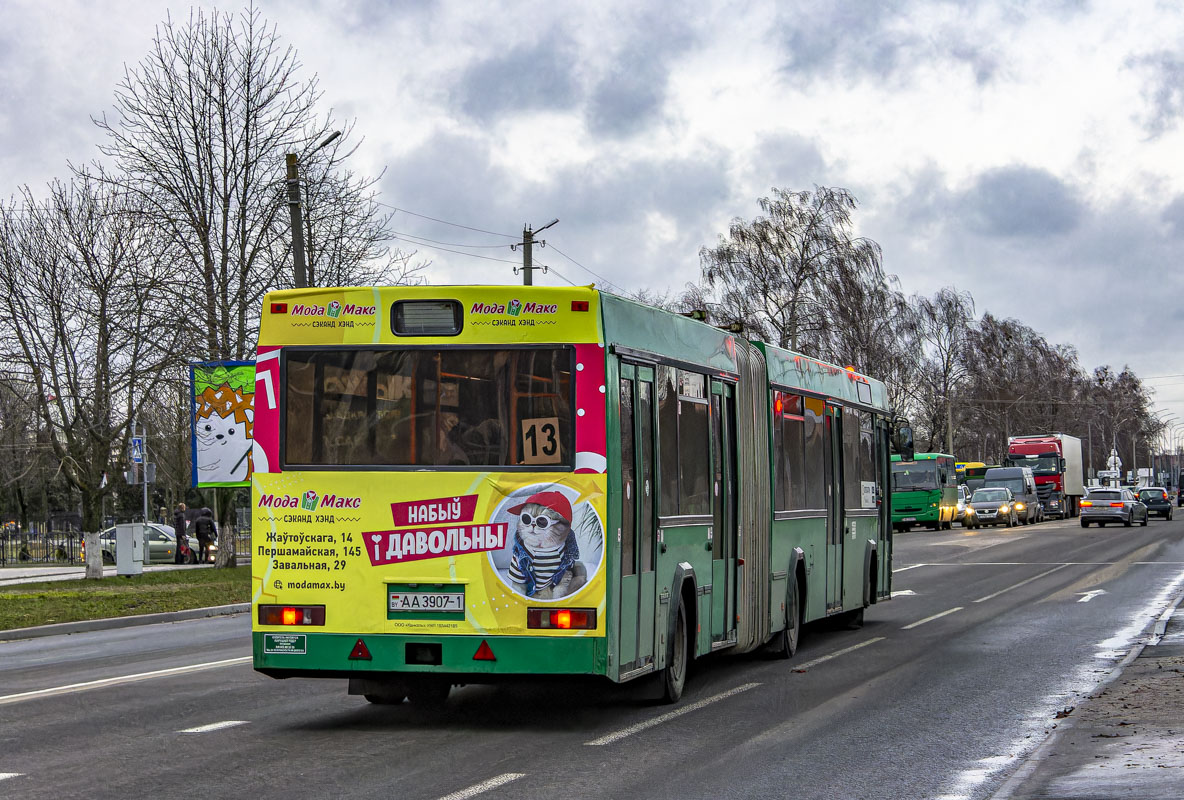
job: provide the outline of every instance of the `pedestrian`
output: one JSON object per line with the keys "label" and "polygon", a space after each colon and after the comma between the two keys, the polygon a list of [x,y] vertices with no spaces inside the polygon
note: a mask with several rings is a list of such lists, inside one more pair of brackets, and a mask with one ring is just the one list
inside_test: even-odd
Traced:
{"label": "pedestrian", "polygon": [[207,507],[203,507],[194,523],[195,532],[199,546],[199,563],[208,563],[209,557],[209,546],[217,537],[217,530],[211,510]]}
{"label": "pedestrian", "polygon": [[186,522],[185,517],[186,503],[178,503],[174,516],[173,526],[177,540],[177,544],[174,555],[174,564],[181,564],[186,563],[186,557],[184,551],[188,549],[187,545],[186,530]]}

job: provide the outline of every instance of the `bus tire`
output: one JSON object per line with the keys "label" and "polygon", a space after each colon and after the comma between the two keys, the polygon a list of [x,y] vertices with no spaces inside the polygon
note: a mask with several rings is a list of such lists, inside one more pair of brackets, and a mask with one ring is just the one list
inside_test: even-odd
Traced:
{"label": "bus tire", "polygon": [[407,696],[412,704],[427,709],[438,709],[444,706],[451,690],[451,683],[444,679],[426,678],[411,683],[408,687]]}
{"label": "bus tire", "polygon": [[801,626],[801,612],[798,589],[795,582],[790,588],[787,598],[786,628],[782,629],[775,637],[773,643],[773,650],[778,658],[789,660],[796,654],[800,638]]}
{"label": "bus tire", "polygon": [[678,702],[682,696],[686,681],[689,658],[689,641],[686,606],[680,591],[672,637],[669,646],[669,651],[665,666],[662,672],[663,696],[664,702],[671,703]]}
{"label": "bus tire", "polygon": [[367,694],[363,695],[364,699],[371,704],[380,705],[399,705],[403,703],[407,696],[396,692],[388,694]]}

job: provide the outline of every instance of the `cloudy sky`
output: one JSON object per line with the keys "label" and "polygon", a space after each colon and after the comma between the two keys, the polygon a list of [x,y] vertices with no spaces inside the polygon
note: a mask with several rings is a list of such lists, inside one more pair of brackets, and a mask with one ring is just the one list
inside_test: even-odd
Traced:
{"label": "cloudy sky", "polygon": [[[931,293],[948,284],[973,293],[978,311],[1018,318],[1053,341],[1076,345],[1085,366],[1129,364],[1155,388],[1159,408],[1184,420],[1184,282],[1178,262],[1184,235],[1184,12],[1175,1],[1012,0],[993,2],[903,0],[679,3],[633,2],[329,2],[260,0],[257,7],[301,57],[304,77],[319,76],[325,112],[357,122],[359,171],[383,175],[381,200],[398,209],[393,225],[433,261],[432,282],[515,282],[508,246],[527,222],[537,227],[558,216],[535,260],[556,268],[537,283],[594,282],[628,290],[675,291],[699,275],[698,249],[715,242],[733,217],[751,218],[772,187],[844,186],[856,194],[858,232],[882,243],[885,265],[908,293]],[[94,159],[100,135],[88,118],[108,110],[122,70],[145,56],[158,21],[188,16],[188,4],[0,0],[0,193],[67,175],[67,163]]]}

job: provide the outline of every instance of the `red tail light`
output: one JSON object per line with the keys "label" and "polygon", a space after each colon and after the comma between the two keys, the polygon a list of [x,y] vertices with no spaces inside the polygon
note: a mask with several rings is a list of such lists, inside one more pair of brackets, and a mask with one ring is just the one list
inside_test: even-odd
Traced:
{"label": "red tail light", "polygon": [[288,311],[288,303],[271,303],[271,313],[276,314],[286,314]]}
{"label": "red tail light", "polygon": [[1123,508],[1124,504],[1121,502],[1112,502],[1108,505],[1113,508]]}
{"label": "red tail light", "polygon": [[323,626],[325,622],[325,606],[295,606],[262,605],[258,607],[258,623],[262,625],[283,626],[295,626],[308,625]]}
{"label": "red tail light", "polygon": [[1167,499],[1168,501],[1168,496],[1166,492],[1167,491],[1163,492],[1162,499],[1166,501]]}
{"label": "red tail light", "polygon": [[492,661],[496,661],[496,659],[491,648],[484,639],[473,657],[473,660]]}
{"label": "red tail light", "polygon": [[590,630],[596,628],[596,609],[559,609],[529,608],[527,616],[527,627],[533,629],[577,629]]}
{"label": "red tail light", "polygon": [[571,303],[571,311],[576,312],[576,311],[585,312],[589,311],[589,301],[581,301],[573,300]]}
{"label": "red tail light", "polygon": [[1086,501],[1084,500],[1080,502],[1080,506],[1085,507],[1092,507],[1094,502],[1090,501]]}
{"label": "red tail light", "polygon": [[356,642],[348,658],[350,660],[372,660],[371,652],[360,637]]}

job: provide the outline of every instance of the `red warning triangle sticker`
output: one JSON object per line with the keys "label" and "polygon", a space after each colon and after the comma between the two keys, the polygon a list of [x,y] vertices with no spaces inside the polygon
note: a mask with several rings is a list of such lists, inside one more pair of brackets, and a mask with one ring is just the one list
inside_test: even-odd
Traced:
{"label": "red warning triangle sticker", "polygon": [[349,656],[349,660],[372,660],[371,654],[364,642],[361,638],[359,638]]}
{"label": "red warning triangle sticker", "polygon": [[487,642],[484,639],[473,657],[473,660],[496,661],[496,657]]}

